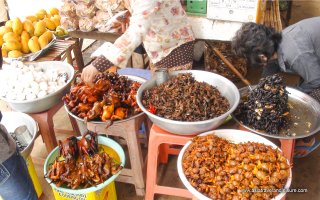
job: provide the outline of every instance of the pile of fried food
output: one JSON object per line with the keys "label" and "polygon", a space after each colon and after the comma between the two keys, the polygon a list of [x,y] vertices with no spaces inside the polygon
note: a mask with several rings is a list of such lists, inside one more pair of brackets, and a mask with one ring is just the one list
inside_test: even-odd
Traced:
{"label": "pile of fried food", "polygon": [[[183,157],[182,164],[183,170],[190,184],[200,192],[211,199],[231,200],[251,200],[260,199],[266,200],[275,197],[278,193],[278,189],[283,189],[286,182],[290,174],[290,168],[286,159],[279,150],[274,149],[270,146],[258,143],[249,142],[245,143],[235,144],[214,135],[197,136],[193,139],[191,144],[187,149]],[[254,190],[260,191],[264,192],[255,192]]]}
{"label": "pile of fried food", "polygon": [[104,73],[102,74],[98,74],[95,78],[93,86],[89,86],[83,82],[81,82],[75,85],[70,89],[70,93],[64,96],[63,99],[65,102],[68,109],[75,115],[88,121],[92,121],[92,120],[105,122],[109,121],[120,120],[128,118],[141,112],[141,110],[137,104],[136,99],[137,91],[141,84],[135,81],[133,81],[124,76],[120,76],[116,73]]}
{"label": "pile of fried food", "polygon": [[150,112],[164,118],[179,121],[201,121],[211,119],[221,115],[228,111],[230,106],[228,100],[220,94],[219,90],[208,83],[196,81],[191,73],[181,73],[160,85],[145,91],[142,97],[142,103],[148,110]]}
{"label": "pile of fried food", "polygon": [[288,102],[288,93],[282,79],[279,75],[272,75],[274,76],[269,76],[260,80],[257,86],[254,90],[250,92],[248,98],[240,103],[236,112],[236,117],[244,124],[255,129],[264,131],[269,134],[279,134],[280,129],[283,129],[287,127],[290,119],[289,107]]}
{"label": "pile of fried food", "polygon": [[50,179],[59,187],[63,185],[70,189],[85,188],[97,185],[104,182],[106,180],[111,176],[119,172],[122,168],[119,163],[115,162],[115,160],[101,149],[99,150],[97,139],[97,134],[89,132],[79,140],[74,136],[66,139],[65,141],[59,141],[59,155],[49,168],[47,173],[45,177]]}

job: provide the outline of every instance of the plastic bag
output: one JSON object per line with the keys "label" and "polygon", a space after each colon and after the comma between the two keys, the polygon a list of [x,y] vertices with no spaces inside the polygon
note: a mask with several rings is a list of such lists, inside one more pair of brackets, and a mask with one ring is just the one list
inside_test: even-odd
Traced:
{"label": "plastic bag", "polygon": [[61,26],[64,30],[68,31],[68,32],[77,30],[79,27],[79,21],[77,17],[62,17],[61,20]]}
{"label": "plastic bag", "polygon": [[76,17],[76,10],[75,8],[76,4],[74,2],[70,1],[65,1],[62,6],[60,10],[60,15],[63,17]]}
{"label": "plastic bag", "polygon": [[99,9],[104,11],[113,12],[117,12],[125,10],[124,3],[124,1],[122,0],[96,0],[95,2],[95,6]]}
{"label": "plastic bag", "polygon": [[75,8],[76,8],[76,13],[78,17],[83,18],[81,17],[86,17],[91,18],[95,16],[97,10],[94,4],[90,4],[88,5],[80,3],[78,4],[77,4]]}
{"label": "plastic bag", "polygon": [[76,4],[80,4],[91,5],[95,3],[95,0],[73,0]]}
{"label": "plastic bag", "polygon": [[107,23],[107,21],[108,21],[112,18],[112,14],[111,16],[108,12],[100,10],[98,11],[97,11],[95,16],[94,19],[96,22],[102,22]]}
{"label": "plastic bag", "polygon": [[100,32],[119,33],[124,33],[127,28],[129,24],[130,12],[127,10],[118,13],[111,18],[107,23],[103,22],[104,23],[100,22],[96,25],[96,27]]}
{"label": "plastic bag", "polygon": [[82,17],[84,18],[80,18],[79,23],[79,29],[84,32],[88,32],[94,30],[95,28],[95,24],[96,26],[95,20],[92,18],[88,18]]}

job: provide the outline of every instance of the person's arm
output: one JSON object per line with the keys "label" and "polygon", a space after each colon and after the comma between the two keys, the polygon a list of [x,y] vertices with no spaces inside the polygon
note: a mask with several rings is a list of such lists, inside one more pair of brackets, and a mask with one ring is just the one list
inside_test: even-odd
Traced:
{"label": "person's arm", "polygon": [[307,93],[311,92],[311,91],[320,87],[320,59],[312,52],[307,52],[298,56],[293,62],[292,67],[292,71],[293,71],[299,75],[303,79],[302,83],[297,88]]}
{"label": "person's arm", "polygon": [[132,53],[135,49],[137,47],[142,43],[143,39],[147,32],[150,26],[151,21],[150,20],[153,14],[159,9],[159,5],[158,1],[152,0],[137,0],[132,6],[132,15],[130,18],[130,24],[128,28],[125,33],[116,40],[114,44],[108,43],[104,43],[97,51],[92,54],[93,57],[103,56],[109,61],[115,65],[121,68],[125,67]]}

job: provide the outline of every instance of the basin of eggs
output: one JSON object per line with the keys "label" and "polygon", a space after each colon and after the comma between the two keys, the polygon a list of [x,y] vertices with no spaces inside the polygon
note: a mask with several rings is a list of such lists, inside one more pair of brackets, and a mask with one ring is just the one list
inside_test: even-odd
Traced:
{"label": "basin of eggs", "polygon": [[44,97],[60,89],[67,83],[68,77],[67,71],[62,69],[58,69],[53,67],[43,67],[38,64],[32,65],[34,64],[26,65],[21,62],[17,61],[8,65],[4,65],[1,71],[0,76],[0,96],[1,96],[9,100],[19,100],[17,101],[32,100]]}

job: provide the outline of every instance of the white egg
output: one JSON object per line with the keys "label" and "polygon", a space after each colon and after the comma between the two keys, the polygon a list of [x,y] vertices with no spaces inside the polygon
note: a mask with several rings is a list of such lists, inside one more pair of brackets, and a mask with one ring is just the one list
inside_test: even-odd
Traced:
{"label": "white egg", "polygon": [[48,86],[56,86],[58,84],[56,82],[50,81],[49,83],[48,81]]}
{"label": "white egg", "polygon": [[36,95],[34,93],[30,93],[26,95],[26,99],[29,100],[31,100],[36,99]]}
{"label": "white egg", "polygon": [[41,90],[47,90],[48,88],[48,86],[46,82],[41,82],[39,83],[40,89]]}
{"label": "white egg", "polygon": [[29,69],[30,71],[34,71],[35,69],[36,68],[32,65],[29,65]]}
{"label": "white egg", "polygon": [[16,98],[16,94],[14,92],[10,91],[11,92],[7,93],[6,98],[7,98],[11,100],[15,100]]}
{"label": "white egg", "polygon": [[26,99],[26,94],[22,93],[18,94],[17,95],[17,100],[21,100],[21,101]]}
{"label": "white egg", "polygon": [[39,89],[40,88],[39,84],[35,81],[31,81],[33,82],[30,82],[30,87],[34,90],[35,89]]}
{"label": "white egg", "polygon": [[37,94],[38,99],[39,98],[41,98],[47,95],[47,92],[42,90]]}
{"label": "white egg", "polygon": [[36,66],[35,69],[36,72],[41,72],[42,71],[42,67],[40,66]]}

